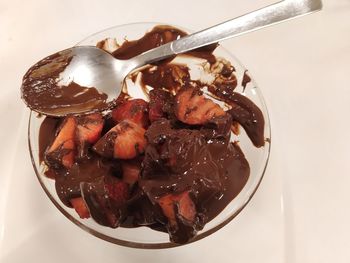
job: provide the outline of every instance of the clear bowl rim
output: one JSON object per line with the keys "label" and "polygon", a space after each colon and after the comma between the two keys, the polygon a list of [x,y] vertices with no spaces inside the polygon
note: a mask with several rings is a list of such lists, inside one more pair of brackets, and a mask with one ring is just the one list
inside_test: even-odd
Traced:
{"label": "clear bowl rim", "polygon": [[[200,240],[214,233],[229,223],[243,210],[253,197],[258,189],[265,174],[270,157],[271,147],[271,125],[268,110],[263,96],[259,88],[257,88],[258,95],[263,110],[265,114],[265,125],[267,125],[268,131],[266,138],[270,139],[266,145],[267,152],[265,163],[260,178],[249,196],[236,211],[218,225],[197,235],[185,244],[179,244],[170,242],[162,243],[144,243],[128,241],[108,236],[87,226],[68,213],[53,197],[41,178],[41,174],[36,165],[34,157],[30,138],[31,122],[34,112],[30,110],[27,133],[28,139],[28,145],[32,164],[37,178],[44,191],[51,201],[62,214],[77,226],[96,237],[111,243],[131,248],[148,249],[163,249],[177,247],[190,244]],[[88,36],[77,43],[76,46],[80,45],[83,42],[90,38],[107,31],[127,26],[138,25],[171,25],[167,23],[157,22],[135,22],[133,23],[126,23],[106,28]],[[239,59],[224,47],[220,45],[221,48],[232,56],[241,68],[245,68]],[[189,32],[191,31],[181,26],[173,25],[173,26],[184,29]],[[257,82],[252,78],[255,84]]]}

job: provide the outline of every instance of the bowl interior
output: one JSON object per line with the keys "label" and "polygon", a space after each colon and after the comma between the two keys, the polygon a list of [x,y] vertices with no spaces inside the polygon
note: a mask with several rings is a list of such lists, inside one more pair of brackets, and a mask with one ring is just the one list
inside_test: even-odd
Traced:
{"label": "bowl interior", "polygon": [[[250,176],[245,186],[235,199],[215,218],[204,227],[191,242],[199,240],[207,236],[221,228],[229,222],[241,211],[251,198],[256,190],[264,174],[268,160],[270,148],[270,124],[267,111],[263,97],[254,80],[250,81],[243,93],[243,88],[240,84],[246,70],[236,58],[229,52],[220,45],[214,52],[217,57],[222,57],[231,62],[235,68],[238,81],[238,86],[235,91],[241,92],[255,103],[262,110],[265,120],[265,136],[268,140],[264,147],[258,148],[254,147],[250,140],[242,128],[239,136],[234,139],[239,139],[239,144],[249,163],[251,171]],[[37,176],[41,185],[48,196],[58,209],[69,219],[83,229],[96,236],[105,240],[113,243],[130,247],[145,248],[164,248],[173,247],[179,245],[169,242],[168,234],[152,230],[146,227],[130,228],[121,228],[113,229],[99,225],[91,219],[80,219],[74,210],[65,206],[60,200],[56,193],[54,181],[43,174],[45,167],[39,163],[39,146],[38,142],[39,130],[43,117],[38,117],[32,112],[30,116],[29,123],[28,135],[31,158]],[[162,23],[135,23],[114,27],[89,36],[77,45],[96,45],[97,42],[106,38],[116,38],[118,43],[122,43],[125,39],[132,40],[142,37],[145,32]],[[139,95],[135,93],[135,98]],[[140,97],[142,93],[140,90]]]}

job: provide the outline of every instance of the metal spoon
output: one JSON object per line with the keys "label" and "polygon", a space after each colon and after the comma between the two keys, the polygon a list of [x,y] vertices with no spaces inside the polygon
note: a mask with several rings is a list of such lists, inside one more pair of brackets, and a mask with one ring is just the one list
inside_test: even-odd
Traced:
{"label": "metal spoon", "polygon": [[[60,82],[68,84],[72,79],[80,85],[88,87],[96,87],[98,91],[107,94],[109,104],[119,96],[125,79],[128,74],[135,69],[150,63],[158,61],[174,55],[182,53],[236,36],[282,22],[297,17],[315,12],[322,9],[322,4],[321,0],[285,0],[228,21],[168,43],[148,51],[142,54],[128,60],[118,60],[108,53],[98,48],[90,46],[79,46],[63,51],[64,54],[69,54],[73,55],[73,59],[69,61],[69,65],[59,76]],[[63,109],[56,112],[45,110],[30,104],[25,97],[22,89],[22,97],[28,106],[33,110],[46,115],[55,116],[63,116],[73,111],[68,112]],[[91,106],[87,105],[75,110],[74,114],[81,114],[96,111],[96,108],[92,102]]]}

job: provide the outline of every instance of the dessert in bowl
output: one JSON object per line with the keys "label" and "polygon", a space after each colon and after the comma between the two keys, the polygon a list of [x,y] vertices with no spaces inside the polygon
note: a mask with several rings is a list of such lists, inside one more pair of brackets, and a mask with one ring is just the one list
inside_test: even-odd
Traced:
{"label": "dessert in bowl", "polygon": [[[247,72],[234,57],[219,45],[212,45],[147,66],[132,73],[126,80],[126,85],[112,110],[80,116],[71,115],[61,118],[37,116],[32,112],[29,122],[29,145],[34,168],[44,190],[59,210],[72,221],[92,234],[108,241],[125,246],[145,248],[162,248],[175,246],[196,241],[216,231],[233,219],[250,200],[262,179],[268,160],[270,145],[270,130],[267,112],[261,93]],[[96,34],[82,41],[79,45],[96,45],[120,59],[127,59],[147,50],[185,35],[185,31],[169,26],[161,26],[155,23],[140,23],[115,27]]]}

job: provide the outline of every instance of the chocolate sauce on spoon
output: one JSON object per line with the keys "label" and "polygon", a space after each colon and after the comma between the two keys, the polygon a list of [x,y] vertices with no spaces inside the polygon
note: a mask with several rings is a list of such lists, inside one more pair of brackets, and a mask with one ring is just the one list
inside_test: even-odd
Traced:
{"label": "chocolate sauce on spoon", "polygon": [[67,84],[60,84],[60,76],[70,64],[74,58],[74,54],[68,50],[64,51],[58,52],[40,61],[30,68],[24,76],[21,89],[22,93],[22,97],[28,107],[36,111],[45,113],[47,115],[62,116],[75,113],[83,112],[87,110],[91,110],[100,111],[108,108],[107,95],[99,92],[95,87],[84,87],[74,82],[74,80]]}

